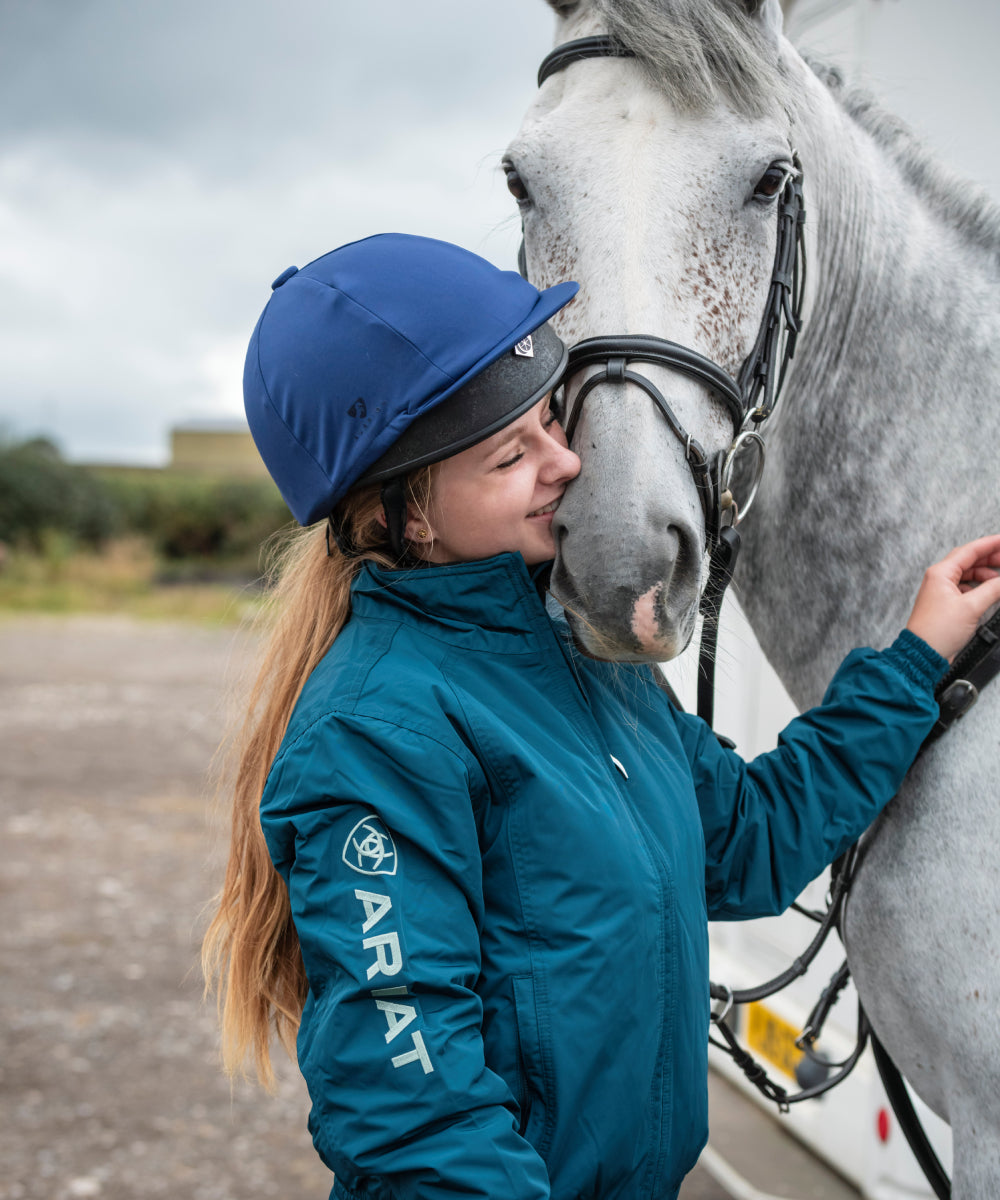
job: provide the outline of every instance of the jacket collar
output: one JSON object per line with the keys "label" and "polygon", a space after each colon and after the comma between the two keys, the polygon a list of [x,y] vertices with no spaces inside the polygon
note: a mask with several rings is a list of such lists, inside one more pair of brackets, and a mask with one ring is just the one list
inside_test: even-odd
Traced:
{"label": "jacket collar", "polygon": [[482,645],[483,634],[493,649],[509,653],[532,651],[538,646],[526,644],[545,632],[551,638],[551,624],[544,604],[544,589],[552,565],[548,563],[529,569],[519,553],[504,553],[487,559],[401,570],[386,570],[367,562],[362,565],[352,585],[352,612],[358,616],[418,623],[430,634],[434,625],[445,640]]}

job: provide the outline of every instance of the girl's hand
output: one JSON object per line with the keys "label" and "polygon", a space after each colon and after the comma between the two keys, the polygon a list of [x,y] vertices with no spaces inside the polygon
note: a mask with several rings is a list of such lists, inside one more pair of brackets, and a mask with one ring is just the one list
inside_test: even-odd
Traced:
{"label": "girl's hand", "polygon": [[950,661],[973,636],[983,614],[1000,600],[1000,534],[981,538],[956,548],[926,571],[906,627]]}

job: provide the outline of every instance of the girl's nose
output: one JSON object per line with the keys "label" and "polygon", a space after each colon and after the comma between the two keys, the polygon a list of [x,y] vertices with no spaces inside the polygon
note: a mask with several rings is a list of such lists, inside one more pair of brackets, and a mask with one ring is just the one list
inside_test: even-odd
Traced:
{"label": "girl's nose", "polygon": [[552,437],[549,456],[546,465],[546,476],[553,481],[568,481],[573,479],[579,474],[581,467],[581,459],[567,444],[565,435],[560,427],[558,434]]}

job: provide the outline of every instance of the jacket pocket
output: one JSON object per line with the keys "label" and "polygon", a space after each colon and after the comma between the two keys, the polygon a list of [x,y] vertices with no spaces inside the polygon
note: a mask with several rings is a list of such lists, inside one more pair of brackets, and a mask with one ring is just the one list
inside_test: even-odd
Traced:
{"label": "jacket pocket", "polygon": [[530,975],[512,977],[518,1040],[518,1084],[522,1095],[518,1097],[521,1108],[520,1133],[543,1155],[551,1139],[552,1114],[546,1101],[545,1070],[534,982]]}

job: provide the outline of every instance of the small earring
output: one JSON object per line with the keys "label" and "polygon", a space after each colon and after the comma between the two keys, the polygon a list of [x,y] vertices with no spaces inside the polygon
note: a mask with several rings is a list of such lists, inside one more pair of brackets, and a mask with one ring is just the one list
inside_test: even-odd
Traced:
{"label": "small earring", "polygon": [[421,540],[425,540],[428,536],[428,529],[422,528],[417,531],[417,538]]}

